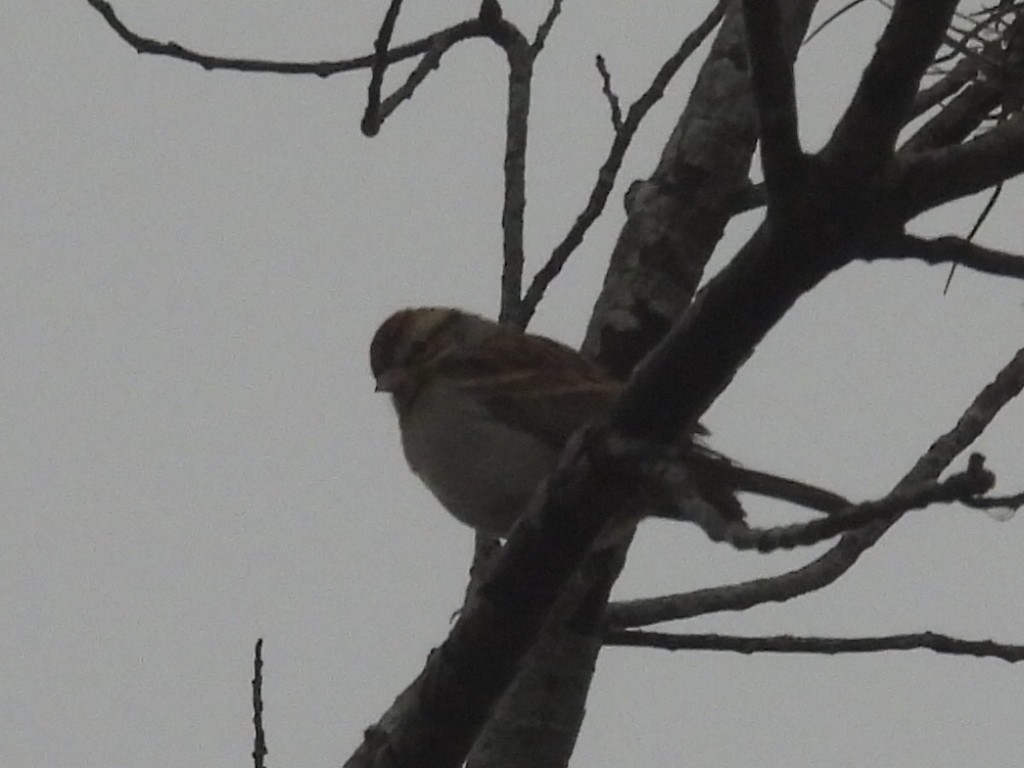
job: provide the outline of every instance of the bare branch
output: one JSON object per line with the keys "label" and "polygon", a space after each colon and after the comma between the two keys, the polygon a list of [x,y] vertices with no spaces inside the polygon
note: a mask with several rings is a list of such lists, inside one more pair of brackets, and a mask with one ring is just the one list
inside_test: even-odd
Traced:
{"label": "bare branch", "polygon": [[602,91],[608,101],[610,108],[612,125],[615,133],[619,133],[623,129],[623,125],[621,109],[618,97],[614,92],[611,83],[611,77],[606,65],[604,58],[601,54],[597,54],[595,58],[595,63],[602,80]]}
{"label": "bare branch", "polygon": [[[997,5],[982,10],[977,17],[957,12],[949,28],[949,32],[954,32],[957,36],[947,33],[944,38],[944,44],[950,51],[936,56],[934,63],[940,65],[959,56],[960,60],[972,58],[984,66],[993,66],[997,64],[996,59],[992,54],[999,47],[990,45],[993,27],[998,27],[1007,11]],[[969,28],[962,28],[957,24],[957,19],[970,22]],[[975,43],[975,48],[970,44]]]}
{"label": "bare branch", "polygon": [[254,657],[254,676],[252,682],[253,721],[255,731],[253,752],[254,768],[265,768],[265,757],[268,753],[263,725],[262,676],[262,638],[259,638],[255,644]]}
{"label": "bare branch", "polygon": [[[691,94],[661,154],[654,172],[646,179],[632,183],[625,198],[627,220],[620,233],[585,336],[584,350],[597,357],[614,376],[626,378],[639,362],[668,331],[690,305],[707,264],[732,216],[736,192],[747,184],[757,137],[757,117],[750,86],[750,73],[741,2],[733,0],[727,6],[721,26],[699,70]],[[816,4],[816,0],[792,0],[786,3],[786,41],[794,58]]]}
{"label": "bare branch", "polygon": [[500,36],[491,35],[505,50],[509,68],[509,77],[504,174],[505,185],[502,216],[503,238],[503,269],[501,279],[501,304],[500,319],[524,329],[526,323],[526,314],[523,309],[522,290],[524,259],[524,243],[523,239],[526,200],[525,183],[527,140],[534,53],[523,35],[514,27],[504,22],[504,31]]}
{"label": "bare branch", "polygon": [[[401,103],[411,98],[416,89],[425,79],[429,72],[439,67],[442,56],[451,46],[444,40],[440,38],[436,40],[436,45],[424,55],[402,85],[383,101],[377,113],[377,127],[385,121],[397,108]],[[364,134],[365,132],[365,118],[364,120]]]}
{"label": "bare branch", "polygon": [[775,201],[788,199],[800,184],[805,158],[799,143],[792,59],[788,54],[782,38],[782,20],[777,0],[744,0],[743,4],[751,66],[752,89],[757,107],[762,165],[768,190],[769,210],[771,214]]}
{"label": "bare branch", "polygon": [[899,487],[881,500],[856,505],[823,519],[769,528],[755,528],[735,523],[724,524],[711,520],[713,528],[705,520],[699,521],[712,540],[724,540],[739,550],[755,550],[764,553],[816,544],[840,534],[879,520],[894,518],[911,510],[922,509],[937,503],[969,502],[991,489],[995,481],[994,475],[984,469],[977,453],[972,459],[967,471],[955,474],[943,481],[926,481],[914,486]]}
{"label": "bare branch", "polygon": [[978,65],[975,57],[966,57],[959,60],[950,71],[929,86],[920,90],[913,100],[908,118],[912,120],[955,94],[978,76]]}
{"label": "bare branch", "polygon": [[[754,348],[802,294],[840,266],[822,218],[799,227],[761,226],[727,266],[710,281],[676,325],[633,372],[631,382],[616,403],[611,416],[613,425],[625,435],[671,443],[681,431],[691,430],[716,397],[721,393]],[[764,290],[765,281],[771,281],[772,291]]]}
{"label": "bare branch", "polygon": [[[932,87],[915,98],[914,109],[926,108],[970,82],[969,87],[963,91],[922,127],[899,151],[906,153],[931,149],[963,140],[1002,104],[1005,118],[1007,100],[1012,99],[1019,89],[1023,25],[1020,17],[992,39],[982,39],[982,34],[990,25],[999,23],[1006,11],[994,7],[988,11],[962,39],[950,42],[951,47],[963,54],[952,70]],[[966,41],[978,39],[978,48],[969,48]]]}
{"label": "bare branch", "polygon": [[[981,226],[991,213],[1003,190],[1003,184],[1001,183],[995,186],[967,236],[967,241],[972,242],[974,238]],[[950,288],[953,276],[956,270],[957,265],[955,262],[951,265],[943,290],[943,295],[947,294]]]}
{"label": "bare branch", "polygon": [[899,156],[889,182],[893,193],[893,205],[902,208],[900,214],[906,221],[920,213],[947,202],[979,192],[1024,172],[1024,114],[1017,114],[968,143],[944,147],[907,157]]}
{"label": "bare branch", "polygon": [[684,40],[680,47],[662,66],[649,87],[629,108],[621,130],[616,133],[607,157],[598,172],[598,176],[587,203],[564,238],[554,249],[547,262],[535,275],[524,297],[523,304],[523,324],[528,323],[551,281],[558,275],[568,259],[583,240],[586,233],[603,211],[626,152],[636,132],[647,113],[662,97],[667,86],[681,67],[720,22],[730,1],[719,0],[711,12]]}
{"label": "bare branch", "polygon": [[[109,3],[104,0],[87,0],[117,34],[138,53],[164,56],[196,64],[207,70],[225,70],[284,74],[315,75],[324,78],[344,72],[372,68],[377,56],[372,54],[347,59],[313,62],[296,62],[224,57],[200,53],[184,47],[174,42],[161,42],[139,35],[128,28],[118,17]],[[392,48],[388,52],[387,59],[389,64],[426,54],[443,41],[445,50],[464,40],[488,36],[478,19],[470,19],[447,28],[425,38]]]}
{"label": "bare branch", "polygon": [[978,245],[963,238],[950,236],[928,239],[910,235],[903,235],[876,248],[864,249],[859,255],[864,261],[874,261],[882,259],[916,259],[932,265],[947,263],[957,264],[980,272],[1002,276],[1024,279],[1024,257]]}
{"label": "bare branch", "polygon": [[544,46],[556,20],[560,14],[562,9],[563,0],[553,0],[552,4],[545,19],[538,28],[533,42],[531,48],[535,56],[540,53]]}
{"label": "bare branch", "polygon": [[[681,594],[616,603],[608,606],[607,619],[609,626],[622,627],[639,626],[722,611],[742,610],[765,602],[782,602],[822,588],[835,581],[857,562],[861,554],[873,545],[888,529],[884,522],[847,534],[828,552],[805,566],[781,575]],[[911,485],[935,478],[984,431],[1001,409],[1024,389],[1024,349],[1020,349],[1014,357],[979,394],[964,412],[953,429],[938,438],[901,481],[900,486]]]}
{"label": "bare branch", "polygon": [[866,68],[853,98],[821,155],[851,178],[868,178],[876,174],[891,158],[898,134],[906,122],[921,79],[943,39],[958,0],[897,0],[891,18],[876,46],[876,52]]}
{"label": "bare branch", "polygon": [[971,134],[990,114],[1000,104],[1001,93],[989,81],[981,81],[972,84],[957,95],[900,147],[899,152],[906,155],[960,142]]}
{"label": "bare branch", "polygon": [[373,136],[377,134],[382,120],[379,109],[380,105],[380,97],[384,74],[388,65],[387,54],[393,32],[401,8],[402,0],[391,0],[378,34],[374,44],[374,62],[368,92],[368,100],[361,127],[365,136]]}
{"label": "bare branch", "polygon": [[965,499],[962,503],[966,506],[976,509],[983,510],[992,510],[998,508],[1002,508],[1008,511],[1011,515],[1016,513],[1024,504],[1024,492],[1005,496],[990,496],[982,498],[972,499]]}
{"label": "bare branch", "polygon": [[747,637],[712,634],[674,634],[645,631],[612,629],[607,631],[604,641],[607,646],[649,647],[670,650],[695,650],[728,651],[745,654],[762,653],[804,653],[830,655],[853,653],[873,653],[882,651],[927,649],[941,654],[996,658],[1013,663],[1024,661],[1024,646],[998,643],[991,641],[970,641],[932,632],[860,638],[799,637],[787,635],[767,637]]}

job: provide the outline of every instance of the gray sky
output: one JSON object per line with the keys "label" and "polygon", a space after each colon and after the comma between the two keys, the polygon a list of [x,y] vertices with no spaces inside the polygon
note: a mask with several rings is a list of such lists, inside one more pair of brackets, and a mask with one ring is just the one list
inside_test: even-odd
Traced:
{"label": "gray sky", "polygon": [[[251,644],[263,635],[270,765],[337,766],[443,638],[461,595],[473,537],[444,514],[404,466],[391,407],[372,392],[365,351],[378,321],[403,304],[445,303],[494,314],[498,296],[504,69],[498,50],[476,41],[450,54],[425,88],[370,141],[358,133],[367,75],[320,79],[216,72],[131,52],[83,1],[6,0],[0,32],[4,203],[0,208],[0,419],[4,432],[0,475],[0,764],[8,768],[73,765],[153,766],[249,764]],[[948,298],[940,294],[946,271],[907,263],[851,266],[796,306],[708,415],[715,446],[752,466],[796,476],[862,499],[882,495],[1021,345],[1023,287],[960,270]],[[878,765],[1018,765],[1021,671],[1004,663],[913,653],[838,658],[757,656],[612,649],[603,653],[575,763],[592,766],[680,763],[721,766]],[[682,631],[861,635],[935,630],[974,639],[1024,642],[1019,590],[1024,528],[945,507],[906,518],[836,587],[791,603],[689,622]],[[622,98],[634,96],[699,16],[663,0],[642,4],[569,2],[537,70],[530,151],[527,236],[530,266],[538,266],[581,207],[612,135],[592,55],[604,53]],[[336,58],[368,52],[384,5],[380,2],[116,0],[122,17],[139,32],[221,54],[308,59]],[[711,545],[691,526],[646,522],[616,594],[627,597],[677,591],[786,570],[821,551],[762,557]],[[882,11],[866,6],[809,47],[799,77],[803,136],[812,149],[823,140],[872,44]],[[533,328],[577,344],[622,218],[620,184],[609,210],[552,289]],[[979,444],[1007,493],[1024,485],[1021,449],[1024,405],[1009,406]],[[622,183],[648,173],[690,85],[696,59],[654,113],[627,160]],[[979,240],[1019,251],[1021,185],[1014,183]],[[427,4],[408,4],[396,40],[471,14],[476,3],[449,3],[444,17]],[[980,200],[917,223],[919,232],[965,234]],[[755,214],[735,223],[713,266],[720,267],[757,220]],[[531,0],[506,13],[531,30],[547,6]]]}

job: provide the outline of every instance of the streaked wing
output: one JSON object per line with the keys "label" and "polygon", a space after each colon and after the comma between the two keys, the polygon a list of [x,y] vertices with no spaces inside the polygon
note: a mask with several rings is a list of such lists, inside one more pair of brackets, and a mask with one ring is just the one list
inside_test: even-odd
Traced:
{"label": "streaked wing", "polygon": [[621,390],[617,383],[571,382],[554,382],[546,372],[539,372],[533,376],[525,376],[517,380],[514,394],[491,390],[481,400],[497,420],[533,434],[556,450],[560,450],[573,432],[589,420],[607,411]]}
{"label": "streaked wing", "polygon": [[[588,420],[606,411],[621,391],[623,385],[610,377],[594,361],[555,341],[542,337],[510,333],[497,334],[476,347],[459,349],[458,353],[437,360],[438,370],[473,394],[498,421],[534,435],[556,450],[560,450],[571,434]],[[509,360],[515,360],[515,368],[509,366]]]}

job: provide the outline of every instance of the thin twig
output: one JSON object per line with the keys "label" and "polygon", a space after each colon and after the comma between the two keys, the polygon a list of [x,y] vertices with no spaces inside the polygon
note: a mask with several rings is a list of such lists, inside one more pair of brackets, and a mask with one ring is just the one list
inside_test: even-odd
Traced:
{"label": "thin twig", "polygon": [[380,113],[380,97],[384,75],[388,65],[387,55],[390,43],[401,7],[403,0],[391,0],[374,44],[374,61],[371,71],[371,78],[368,90],[368,100],[361,126],[364,135],[373,136],[378,133],[382,119]]}
{"label": "thin twig", "polygon": [[[913,119],[955,93],[967,83],[977,78],[983,69],[993,72],[1000,72],[1004,67],[1009,50],[1002,50],[1003,32],[998,32],[995,38],[986,38],[982,35],[991,27],[997,27],[1009,10],[998,5],[978,12],[977,20],[970,30],[962,32],[962,36],[958,41],[947,35],[945,43],[951,49],[949,54],[937,57],[933,65],[940,65],[945,61],[960,56],[953,68],[934,84],[920,91],[915,98],[909,119]],[[974,49],[968,44],[972,39],[980,44]]]}
{"label": "thin twig", "polygon": [[254,659],[254,676],[252,682],[253,722],[255,731],[253,752],[254,768],[265,768],[265,757],[268,752],[266,745],[265,734],[263,724],[262,677],[262,638],[259,638],[255,644]]}
{"label": "thin twig", "polygon": [[623,128],[621,107],[619,100],[612,87],[610,73],[607,68],[605,60],[601,54],[597,54],[595,58],[596,67],[602,79],[602,92],[605,96],[609,104],[613,128],[616,133],[620,132]]}
{"label": "thin twig", "polygon": [[894,204],[901,208],[897,213],[903,220],[908,220],[919,213],[950,201],[987,189],[1024,171],[1024,115],[1018,113],[968,142],[939,148],[901,158],[893,173]]}
{"label": "thin twig", "polygon": [[661,98],[670,81],[689,57],[704,41],[720,22],[730,1],[719,0],[708,15],[684,40],[677,51],[662,65],[651,84],[629,109],[623,122],[622,130],[615,135],[607,157],[598,172],[598,176],[586,205],[562,240],[553,250],[548,260],[535,275],[524,296],[522,304],[523,323],[528,322],[553,279],[558,275],[571,255],[582,242],[587,232],[603,211],[613,187],[619,170],[633,137],[647,113]]}
{"label": "thin twig", "polygon": [[535,56],[540,53],[544,46],[556,20],[561,13],[563,0],[553,0],[552,4],[545,19],[538,28],[533,42],[531,48]]}
{"label": "thin twig", "polygon": [[882,651],[927,649],[941,654],[996,658],[1012,663],[1024,661],[1024,646],[998,643],[991,641],[970,641],[932,632],[859,638],[800,637],[787,635],[763,637],[747,637],[712,634],[678,634],[633,630],[610,629],[604,636],[604,645],[660,648],[667,650],[694,650],[727,651],[745,654],[762,653],[802,653],[831,655],[853,653],[873,653]]}
{"label": "thin twig", "polygon": [[970,56],[961,59],[944,75],[929,86],[920,90],[915,97],[908,115],[908,120],[913,120],[946,99],[952,96],[977,77],[978,73],[978,65],[976,60]]}
{"label": "thin twig", "polygon": [[921,125],[909,139],[900,146],[898,153],[904,156],[961,142],[977,129],[999,104],[1001,94],[990,80],[978,80],[971,83],[945,104],[941,108],[937,113]]}
{"label": "thin twig", "polygon": [[[986,203],[975,222],[970,232],[966,238],[968,242],[972,241],[982,224],[988,217],[1001,194],[1003,187],[1003,183],[1000,183],[995,186]],[[943,289],[943,295],[947,294],[958,263],[953,261]]]}
{"label": "thin twig", "polygon": [[857,256],[866,261],[875,261],[883,259],[916,259],[931,265],[950,263],[961,265],[987,274],[1024,279],[1024,257],[978,245],[960,237],[948,236],[930,239],[909,235],[903,235],[888,242],[859,251]]}
{"label": "thin twig", "polygon": [[502,38],[495,38],[505,50],[509,69],[509,75],[504,166],[504,188],[502,218],[503,238],[503,268],[501,278],[501,304],[499,320],[524,329],[527,322],[522,307],[522,292],[524,261],[524,232],[526,197],[526,158],[534,53],[524,36],[514,27],[508,25]]}
{"label": "thin twig", "polygon": [[449,50],[451,46],[443,37],[438,37],[435,41],[435,46],[423,56],[403,84],[384,100],[379,109],[379,122],[383,123],[397,108],[403,102],[411,98],[417,88],[425,79],[431,70],[438,68],[443,54]]}
{"label": "thin twig", "polygon": [[[888,526],[881,525],[846,535],[824,555],[797,569],[775,576],[685,593],[610,604],[607,611],[607,624],[617,627],[641,626],[723,611],[735,611],[770,602],[782,602],[826,587],[847,572],[884,533]],[[1022,348],[972,401],[953,428],[937,438],[900,483],[910,485],[936,477],[987,428],[1002,408],[1018,396],[1024,387],[1024,348]]]}
{"label": "thin twig", "polygon": [[[1000,61],[989,64],[990,68],[996,70],[1001,76],[994,78],[997,82],[1004,82],[1008,76],[1011,81],[1015,80],[1013,74],[1019,70],[1021,62],[1021,17],[1018,15],[1003,36],[983,47],[994,47],[999,55]],[[982,225],[992,211],[1002,192],[1003,183],[999,182],[994,188],[967,237],[967,241],[972,241]],[[982,92],[991,100],[983,106],[989,106],[990,110],[978,109],[979,116],[983,118],[998,101],[1002,100],[1003,108],[997,122],[1004,122],[1007,116],[1006,99],[1003,88],[994,88],[986,81],[987,89]],[[992,18],[1001,19],[1001,10],[999,6],[989,11],[989,18],[979,21],[977,29],[983,24],[987,25]],[[951,266],[943,290],[943,296],[948,293],[957,265],[955,261]],[[1004,51],[1000,44],[1005,37],[1007,44]],[[982,89],[981,83],[973,85],[973,89]],[[988,81],[994,80],[989,76]]]}
{"label": "thin twig", "polygon": [[[376,60],[375,53],[347,59],[306,62],[279,61],[263,59],[225,57],[201,53],[172,42],[160,42],[135,33],[122,22],[108,2],[104,0],[86,0],[100,14],[115,33],[140,54],[158,55],[197,64],[207,70],[224,70],[299,75],[314,75],[324,78],[345,72],[371,68]],[[427,37],[389,49],[387,59],[389,64],[423,55],[435,47],[437,39],[443,38],[449,47],[464,40],[488,36],[479,20],[475,18],[458,23]]]}
{"label": "thin twig", "polygon": [[994,476],[982,467],[979,455],[975,455],[966,471],[953,475],[942,481],[927,481],[915,486],[898,488],[881,500],[859,504],[825,518],[807,522],[767,528],[753,528],[741,523],[724,523],[721,517],[698,521],[712,539],[725,541],[738,550],[756,550],[763,553],[812,545],[878,520],[891,519],[912,510],[922,509],[937,503],[949,503],[974,499],[991,489],[994,483]]}
{"label": "thin twig", "polygon": [[1014,514],[1024,505],[1024,492],[1016,494],[1003,496],[991,496],[975,499],[968,499],[961,502],[966,506],[982,510],[989,510],[997,508],[1005,508],[1009,513]]}

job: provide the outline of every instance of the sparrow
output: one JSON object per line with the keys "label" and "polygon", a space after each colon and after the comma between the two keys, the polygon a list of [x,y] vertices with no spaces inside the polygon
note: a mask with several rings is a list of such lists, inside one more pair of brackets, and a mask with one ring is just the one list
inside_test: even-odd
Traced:
{"label": "sparrow", "polygon": [[[397,414],[406,462],[450,514],[479,533],[503,538],[526,509],[538,485],[554,470],[568,438],[585,423],[608,412],[624,386],[588,356],[550,338],[514,331],[486,318],[453,308],[423,307],[402,309],[389,317],[374,334],[370,349],[370,364],[377,391],[389,393]],[[742,519],[743,511],[731,490],[709,483],[704,494],[726,520]],[[718,456],[695,443],[699,451]]]}

